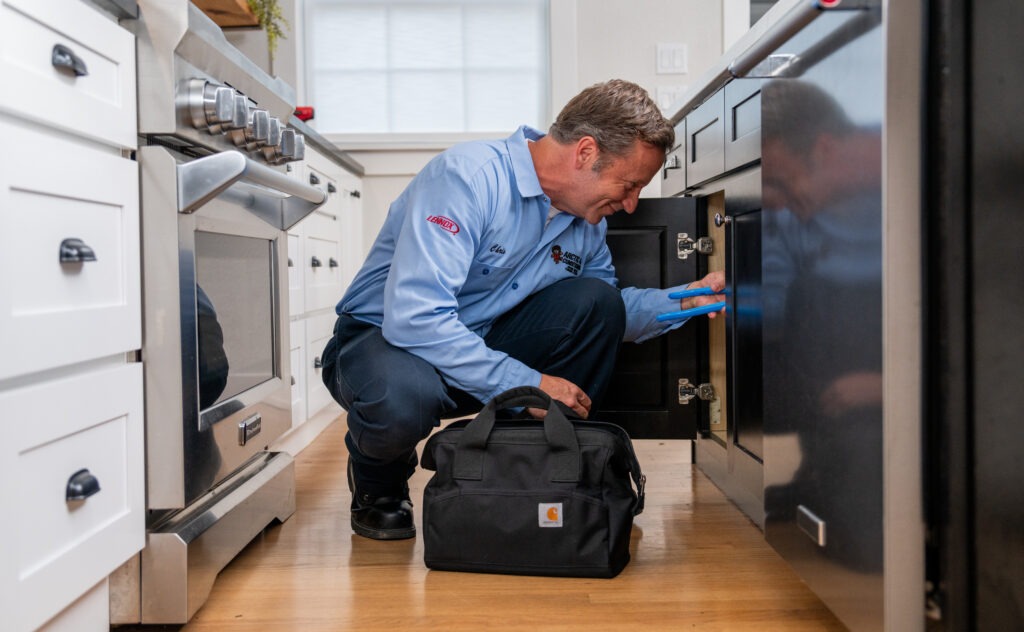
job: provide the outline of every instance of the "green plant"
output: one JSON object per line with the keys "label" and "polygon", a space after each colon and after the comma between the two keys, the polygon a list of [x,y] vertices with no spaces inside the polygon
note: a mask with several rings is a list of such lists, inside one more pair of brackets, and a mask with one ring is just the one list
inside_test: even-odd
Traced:
{"label": "green plant", "polygon": [[278,4],[278,0],[247,0],[248,5],[258,19],[260,27],[264,29],[267,35],[269,53],[272,61],[280,38],[285,38],[284,29],[290,29],[290,25],[283,15],[282,9]]}

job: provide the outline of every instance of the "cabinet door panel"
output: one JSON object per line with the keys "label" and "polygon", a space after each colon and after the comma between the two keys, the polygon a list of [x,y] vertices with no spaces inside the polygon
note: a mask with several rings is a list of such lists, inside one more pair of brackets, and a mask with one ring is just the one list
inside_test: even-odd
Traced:
{"label": "cabinet door panel", "polygon": [[[684,378],[695,384],[700,378],[701,341],[705,326],[702,319],[693,319],[674,331],[639,344],[629,342],[621,344],[612,379],[600,410],[592,417],[621,425],[635,438],[694,438],[701,410],[697,399],[681,405],[678,396],[679,379]],[[698,277],[698,256],[695,252],[682,259],[677,258],[677,241],[681,232],[696,239],[696,201],[692,198],[643,199],[634,214],[619,213],[608,218],[608,242],[620,287],[651,287],[666,288],[690,282]],[[666,300],[665,312],[678,310],[678,302]]]}

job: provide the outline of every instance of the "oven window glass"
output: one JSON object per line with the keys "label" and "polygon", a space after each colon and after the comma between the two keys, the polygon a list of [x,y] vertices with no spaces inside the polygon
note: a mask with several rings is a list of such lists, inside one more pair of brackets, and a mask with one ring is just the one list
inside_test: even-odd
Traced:
{"label": "oven window glass", "polygon": [[195,231],[195,250],[200,396],[200,411],[236,396],[274,377],[274,344],[273,274],[274,250],[272,240],[234,235]]}

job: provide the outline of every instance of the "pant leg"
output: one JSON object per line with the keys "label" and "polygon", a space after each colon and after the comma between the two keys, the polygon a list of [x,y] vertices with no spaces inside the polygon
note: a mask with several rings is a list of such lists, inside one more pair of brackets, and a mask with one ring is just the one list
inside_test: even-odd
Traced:
{"label": "pant leg", "polygon": [[345,440],[352,459],[355,482],[361,491],[376,495],[392,495],[403,490],[417,463],[415,446],[437,426],[442,415],[457,406],[438,372],[427,361],[387,343],[378,327],[342,314],[336,323],[334,335],[324,350],[322,377],[333,396],[348,412],[349,431]]}
{"label": "pant leg", "polygon": [[558,282],[532,295],[500,318],[484,338],[490,348],[504,352],[541,372],[570,380],[586,392],[592,401],[592,410],[597,410],[612,374],[618,349],[625,331],[625,310],[620,291],[602,280],[591,278],[573,278]]}

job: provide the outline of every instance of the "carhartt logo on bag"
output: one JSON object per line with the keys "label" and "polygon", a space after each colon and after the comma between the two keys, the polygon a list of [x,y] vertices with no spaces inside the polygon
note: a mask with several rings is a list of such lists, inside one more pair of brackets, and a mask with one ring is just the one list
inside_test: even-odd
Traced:
{"label": "carhartt logo on bag", "polygon": [[539,503],[538,508],[539,527],[563,527],[562,508],[562,503]]}

